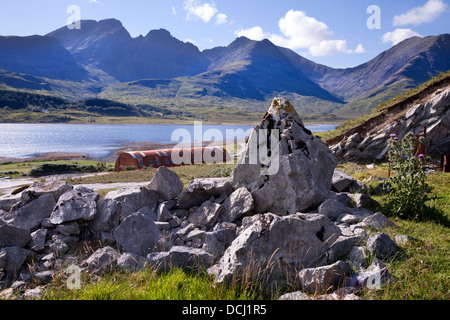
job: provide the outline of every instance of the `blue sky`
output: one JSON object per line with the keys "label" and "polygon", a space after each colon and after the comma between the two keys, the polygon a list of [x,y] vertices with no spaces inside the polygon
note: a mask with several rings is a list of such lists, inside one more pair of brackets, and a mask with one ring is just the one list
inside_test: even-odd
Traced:
{"label": "blue sky", "polygon": [[280,0],[274,1],[262,0],[40,0],[0,0],[0,35],[18,35],[23,36],[35,34],[43,35],[65,25],[74,13],[66,11],[71,6],[78,6],[81,19],[91,19],[98,20],[112,18],[120,20],[133,37],[146,34],[153,29],[165,28],[178,39],[192,42],[202,50],[218,46],[226,46],[238,36],[243,35],[256,40],[267,38],[276,44],[290,48],[312,61],[334,67],[352,67],[364,63],[403,39],[414,35],[425,36],[450,33],[450,0]]}

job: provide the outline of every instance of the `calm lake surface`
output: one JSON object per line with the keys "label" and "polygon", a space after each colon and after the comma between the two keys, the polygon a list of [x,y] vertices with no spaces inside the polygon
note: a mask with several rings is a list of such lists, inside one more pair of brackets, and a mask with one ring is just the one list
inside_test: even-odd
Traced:
{"label": "calm lake surface", "polygon": [[[107,125],[85,124],[0,124],[0,157],[21,158],[28,158],[42,153],[58,152],[83,153],[93,157],[99,158],[107,156],[116,149],[128,143],[144,142],[153,143],[178,143],[182,140],[177,133],[175,140],[172,140],[172,134],[183,128],[185,133],[189,132],[194,143],[202,139],[206,141],[219,140],[216,136],[221,134],[224,139],[231,132],[238,139],[245,139],[252,127],[248,125],[202,125],[200,130],[192,125]],[[333,130],[337,125],[333,124],[306,124],[307,128],[314,132]],[[211,133],[214,137],[207,137]]]}

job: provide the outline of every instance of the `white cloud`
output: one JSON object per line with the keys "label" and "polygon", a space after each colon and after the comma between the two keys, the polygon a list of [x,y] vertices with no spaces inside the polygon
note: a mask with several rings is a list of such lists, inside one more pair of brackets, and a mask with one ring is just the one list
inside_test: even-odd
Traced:
{"label": "white cloud", "polygon": [[313,17],[309,17],[305,12],[301,11],[290,10],[279,21],[279,27],[281,34],[276,34],[264,33],[263,29],[259,26],[247,29],[242,29],[235,32],[239,36],[245,36],[253,40],[261,40],[267,38],[275,44],[280,46],[289,48],[293,50],[308,49],[310,54],[314,56],[321,56],[339,53],[363,53],[365,50],[361,43],[353,50],[349,49],[346,40],[336,39],[334,34],[325,23],[318,20]]}
{"label": "white cloud", "polygon": [[200,19],[206,23],[208,22],[217,14],[218,10],[213,3],[203,3],[198,0],[186,0],[184,3],[184,8],[187,12],[187,19],[189,20],[196,19]]}
{"label": "white cloud", "polygon": [[228,16],[223,13],[219,13],[219,11],[213,2],[202,2],[202,0],[184,0],[184,8],[187,12],[186,19],[189,20],[195,20],[199,19],[206,23],[210,22],[215,17],[215,23],[218,25],[224,24],[228,22]]}
{"label": "white cloud", "polygon": [[216,24],[221,25],[219,24],[224,24],[228,22],[228,18],[227,15],[226,15],[222,13],[218,13],[216,16]]}
{"label": "white cloud", "polygon": [[270,37],[270,34],[265,34],[260,26],[256,26],[251,28],[245,29],[241,29],[236,31],[235,34],[239,37],[243,36],[253,40],[261,41],[262,40]]}
{"label": "white cloud", "polygon": [[385,33],[382,37],[382,41],[385,43],[391,42],[393,46],[404,40],[411,37],[416,36],[422,37],[421,36],[421,35],[414,31],[410,29],[397,28],[394,31]]}
{"label": "white cloud", "polygon": [[393,26],[398,26],[413,25],[415,26],[432,21],[447,10],[448,5],[441,0],[428,0],[423,6],[419,7],[415,7],[409,10],[405,13],[400,15],[395,16],[393,20]]}
{"label": "white cloud", "polygon": [[177,11],[175,7],[173,6],[172,5],[171,10],[173,15],[177,15]]}

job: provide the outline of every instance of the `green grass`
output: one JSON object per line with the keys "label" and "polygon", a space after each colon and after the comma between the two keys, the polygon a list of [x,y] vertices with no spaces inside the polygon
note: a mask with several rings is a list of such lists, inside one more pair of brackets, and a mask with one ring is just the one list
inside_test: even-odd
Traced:
{"label": "green grass", "polygon": [[[83,166],[97,166],[100,162],[96,160],[34,160],[26,161],[19,161],[21,162],[9,161],[0,163],[0,176],[9,176],[13,178],[23,177],[29,174],[30,170],[34,167],[42,165],[47,163],[56,164],[65,164]],[[107,168],[114,168],[114,163],[106,163]]]}
{"label": "green grass", "polygon": [[66,280],[67,276],[61,274],[55,278],[47,289],[43,299],[52,300],[241,300],[255,300],[264,298],[264,296],[254,291],[239,287],[231,287],[215,284],[210,276],[208,276],[204,270],[198,271],[184,271],[178,268],[174,269],[167,273],[159,273],[148,266],[138,272],[128,273],[118,270],[107,273],[100,277],[94,277],[86,273],[82,273],[81,280],[81,285],[82,289],[76,290],[67,289]]}

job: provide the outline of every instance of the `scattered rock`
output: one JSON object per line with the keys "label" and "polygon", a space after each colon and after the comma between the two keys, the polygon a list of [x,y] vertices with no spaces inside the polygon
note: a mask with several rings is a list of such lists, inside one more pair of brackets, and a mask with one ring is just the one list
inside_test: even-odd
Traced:
{"label": "scattered rock", "polygon": [[122,222],[113,232],[114,237],[118,244],[127,252],[134,253],[141,256],[145,256],[157,248],[158,242],[161,237],[161,232],[153,221],[149,217],[139,213],[134,213],[125,218]]}
{"label": "scattered rock", "polygon": [[202,228],[205,227],[208,229],[213,227],[219,216],[224,209],[222,205],[209,201],[205,201],[200,207],[191,214],[190,214],[188,218],[188,222],[192,224],[196,227]]}
{"label": "scattered rock", "polygon": [[297,214],[282,217],[269,213],[263,215],[243,231],[239,235],[226,250],[219,263],[207,271],[216,276],[217,282],[229,282],[233,276],[238,277],[248,274],[258,274],[264,277],[270,283],[278,281],[285,282],[296,277],[296,270],[313,265],[320,265],[323,257],[330,246],[339,235],[340,231],[331,221],[322,215],[314,214]]}
{"label": "scattered rock", "polygon": [[86,268],[95,273],[102,272],[116,265],[118,258],[119,260],[120,254],[115,250],[109,246],[96,250],[88,259],[87,259],[81,263],[81,267]]}
{"label": "scattered rock", "polygon": [[24,229],[26,229],[32,232],[41,227],[41,223],[45,218],[49,218],[51,215],[56,202],[55,202],[53,194],[44,194],[38,198],[7,214],[3,217],[8,224]]}
{"label": "scattered rock", "polygon": [[335,169],[332,178],[332,187],[334,191],[338,192],[342,192],[347,189],[347,191],[349,187],[355,180],[353,177],[337,169]]}
{"label": "scattered rock", "polygon": [[77,220],[92,220],[97,212],[97,202],[99,199],[99,194],[83,188],[76,188],[61,195],[50,217],[50,222],[55,225]]}
{"label": "scattered rock", "polygon": [[183,246],[174,246],[167,252],[150,253],[147,257],[149,264],[159,270],[169,270],[172,268],[181,268],[187,270],[194,268],[206,268],[210,267],[213,263],[213,256],[205,251],[201,249],[195,248],[190,248]]}
{"label": "scattered rock", "polygon": [[254,207],[254,203],[252,195],[245,187],[241,187],[233,192],[224,202],[223,207],[224,205],[224,216],[222,219],[222,221],[232,222],[248,214]]}
{"label": "scattered rock", "polygon": [[165,201],[168,200],[173,199],[182,192],[184,186],[182,181],[176,173],[163,166],[158,168],[155,174],[148,187],[151,190],[155,190],[159,198]]}
{"label": "scattered rock", "polygon": [[383,259],[388,257],[392,257],[398,250],[398,249],[394,241],[385,233],[383,233],[370,237],[367,241],[367,248],[370,254],[380,259]]}
{"label": "scattered rock", "polygon": [[329,290],[336,287],[343,281],[345,276],[349,273],[350,269],[348,263],[342,261],[338,261],[331,265],[324,266],[315,268],[306,268],[300,271],[299,275],[299,279],[301,283],[302,289],[307,292],[316,294],[319,293],[324,293]]}
{"label": "scattered rock", "polygon": [[197,178],[199,179],[194,179],[189,182],[187,188],[179,195],[177,199],[177,203],[178,207],[186,209],[196,206],[200,205],[204,202],[212,197],[220,197],[224,192],[228,195],[232,193],[233,189],[231,184],[228,179],[220,178]]}
{"label": "scattered rock", "polygon": [[374,214],[365,218],[363,221],[365,224],[379,231],[387,227],[397,226],[392,222],[384,215],[380,212],[378,212]]}
{"label": "scattered rock", "polygon": [[30,232],[26,229],[24,229],[10,225],[6,224],[0,226],[0,248],[5,247],[14,247],[12,246],[22,247],[26,245],[31,239]]}

